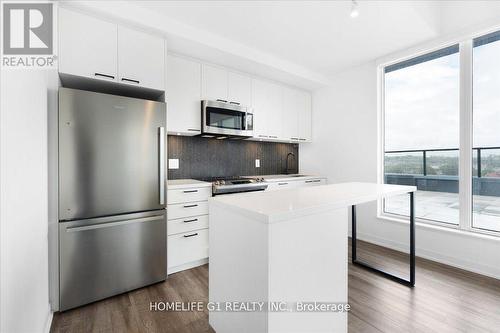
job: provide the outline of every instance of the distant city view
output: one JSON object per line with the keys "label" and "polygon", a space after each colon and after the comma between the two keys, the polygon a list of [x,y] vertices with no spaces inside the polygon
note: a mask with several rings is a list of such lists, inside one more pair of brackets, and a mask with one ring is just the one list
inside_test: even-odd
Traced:
{"label": "distant city view", "polygon": [[[459,171],[460,109],[460,74],[459,47],[455,45],[387,67],[385,72],[384,145],[385,149],[384,166],[385,183],[417,186],[416,217],[449,224],[459,225],[459,210],[461,202],[458,195],[460,182]],[[474,40],[473,55],[473,112],[472,135],[473,144],[472,165],[472,203],[473,219],[472,226],[479,229],[500,231],[500,132],[497,127],[500,122],[500,95],[497,90],[500,85],[500,33]],[[406,196],[385,200],[384,211],[393,214],[408,215],[408,205]]]}
{"label": "distant city view", "polygon": [[[426,151],[425,162],[425,174],[424,171],[424,157],[423,151],[417,152],[413,151],[405,153],[403,152],[385,154],[384,168],[386,174],[432,175],[458,176],[459,166],[458,148],[457,150],[441,151],[436,152],[430,151]],[[478,156],[478,149],[473,149],[473,176],[478,177],[478,170],[481,170],[481,177],[500,177],[500,149],[481,149],[481,157],[479,161]]]}

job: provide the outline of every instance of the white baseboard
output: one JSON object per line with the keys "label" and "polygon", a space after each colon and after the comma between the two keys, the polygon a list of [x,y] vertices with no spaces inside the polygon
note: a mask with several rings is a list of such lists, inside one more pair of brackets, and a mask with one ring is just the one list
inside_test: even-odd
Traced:
{"label": "white baseboard", "polygon": [[206,259],[202,259],[191,262],[173,267],[169,267],[167,270],[167,275],[168,275],[185,270],[189,269],[209,263],[208,262],[208,258],[204,258]]}
{"label": "white baseboard", "polygon": [[51,326],[53,318],[53,314],[54,314],[50,309],[46,320],[44,331],[46,333],[50,333]]}
{"label": "white baseboard", "polygon": [[[500,279],[500,267],[495,267],[451,256],[421,248],[417,244],[416,251],[416,256],[441,263],[458,268],[493,278]],[[408,253],[408,244],[398,242],[371,235],[371,234],[358,233],[358,239],[395,250],[402,252]]]}

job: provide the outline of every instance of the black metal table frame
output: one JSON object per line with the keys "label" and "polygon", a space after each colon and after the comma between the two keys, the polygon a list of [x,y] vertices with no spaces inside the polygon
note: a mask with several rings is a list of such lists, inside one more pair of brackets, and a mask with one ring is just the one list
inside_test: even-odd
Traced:
{"label": "black metal table frame", "polygon": [[356,216],[356,207],[354,204],[352,207],[352,241],[351,245],[352,249],[352,264],[358,266],[359,266],[379,274],[387,278],[404,285],[411,287],[415,287],[415,223],[414,200],[414,192],[409,192],[410,208],[410,217],[409,215],[410,223],[410,271],[409,280],[402,278],[387,272],[374,267],[357,259],[357,245]]}

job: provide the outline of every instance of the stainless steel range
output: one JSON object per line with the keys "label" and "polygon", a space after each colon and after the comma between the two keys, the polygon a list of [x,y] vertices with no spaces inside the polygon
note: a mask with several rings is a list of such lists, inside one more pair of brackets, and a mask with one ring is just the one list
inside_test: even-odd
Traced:
{"label": "stainless steel range", "polygon": [[217,177],[201,179],[201,180],[206,181],[212,182],[212,194],[213,196],[217,195],[243,192],[262,191],[266,189],[268,185],[263,178],[257,176],[253,177]]}

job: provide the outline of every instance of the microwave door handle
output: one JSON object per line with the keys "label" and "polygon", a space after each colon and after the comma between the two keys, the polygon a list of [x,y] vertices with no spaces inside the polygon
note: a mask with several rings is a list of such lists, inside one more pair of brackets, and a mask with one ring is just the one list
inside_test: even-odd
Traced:
{"label": "microwave door handle", "polygon": [[164,205],[165,201],[165,128],[163,127],[159,127],[159,203],[160,205]]}

